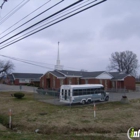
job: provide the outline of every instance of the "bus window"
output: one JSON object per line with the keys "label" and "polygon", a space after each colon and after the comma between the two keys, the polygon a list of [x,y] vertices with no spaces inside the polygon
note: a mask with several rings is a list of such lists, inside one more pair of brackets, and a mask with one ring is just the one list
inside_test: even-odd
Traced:
{"label": "bus window", "polygon": [[101,90],[104,90],[104,87],[101,87]]}
{"label": "bus window", "polygon": [[87,93],[86,89],[83,89],[83,95],[86,95]]}
{"label": "bus window", "polygon": [[73,90],[73,96],[77,96],[77,91],[75,90]]}
{"label": "bus window", "polygon": [[90,91],[92,89],[87,89],[87,94],[91,94]]}
{"label": "bus window", "polygon": [[63,88],[62,90],[62,96],[63,94]]}
{"label": "bus window", "polygon": [[96,94],[101,93],[100,90],[96,90],[95,93]]}
{"label": "bus window", "polygon": [[68,96],[70,96],[70,90],[68,90]]}
{"label": "bus window", "polygon": [[91,89],[91,94],[94,94],[95,93],[95,89]]}
{"label": "bus window", "polygon": [[67,90],[65,90],[65,94],[67,94]]}
{"label": "bus window", "polygon": [[83,89],[79,89],[79,95],[83,95],[82,90]]}
{"label": "bus window", "polygon": [[75,96],[75,90],[73,90],[73,96]]}

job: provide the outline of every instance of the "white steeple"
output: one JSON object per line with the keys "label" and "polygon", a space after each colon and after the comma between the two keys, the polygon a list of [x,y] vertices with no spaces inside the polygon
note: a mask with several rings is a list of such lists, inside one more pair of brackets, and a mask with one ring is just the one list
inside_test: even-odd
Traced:
{"label": "white steeple", "polygon": [[58,50],[57,59],[55,67],[56,70],[62,70],[63,68],[62,64],[61,66],[60,63],[59,50],[59,41],[58,43]]}
{"label": "white steeple", "polygon": [[59,54],[59,41],[58,43],[58,48],[57,61],[57,65],[60,65],[60,61]]}

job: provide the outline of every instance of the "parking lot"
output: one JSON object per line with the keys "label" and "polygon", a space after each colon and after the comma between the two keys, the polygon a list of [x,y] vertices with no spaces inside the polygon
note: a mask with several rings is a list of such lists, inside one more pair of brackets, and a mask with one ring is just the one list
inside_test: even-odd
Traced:
{"label": "parking lot", "polygon": [[[128,100],[135,99],[140,99],[140,92],[129,92],[127,93],[110,93],[109,96],[110,97],[109,102],[118,101],[120,101],[121,100],[122,96],[126,95],[128,98]],[[71,104],[61,103],[59,102],[59,98],[57,97],[48,97],[45,95],[39,95],[38,93],[34,93],[35,98],[41,101],[56,105],[69,105]],[[96,102],[97,104],[104,103],[106,102],[101,102],[98,101]]]}
{"label": "parking lot", "polygon": [[[64,103],[60,103],[59,100],[58,95],[57,97],[53,97],[53,95],[51,98],[44,95],[45,96],[40,96],[36,91],[37,88],[36,87],[26,86],[22,86],[21,91],[29,92],[33,93],[35,98],[44,102],[46,102],[57,105],[61,105]],[[110,96],[109,102],[110,101],[120,101],[123,95],[126,95],[130,101],[130,99],[136,99],[140,98],[140,91],[135,92],[121,93],[110,93],[109,97]],[[0,84],[0,91],[20,91],[20,86],[12,85],[10,85]]]}
{"label": "parking lot", "polygon": [[28,86],[21,86],[21,87],[18,85],[12,85],[0,84],[0,91],[20,91],[33,92],[37,89],[36,87]]}

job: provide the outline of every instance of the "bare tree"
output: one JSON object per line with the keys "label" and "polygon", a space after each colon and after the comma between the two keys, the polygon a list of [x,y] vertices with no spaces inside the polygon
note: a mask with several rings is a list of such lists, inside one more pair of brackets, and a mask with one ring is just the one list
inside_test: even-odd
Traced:
{"label": "bare tree", "polygon": [[108,66],[109,70],[117,70],[118,72],[122,72],[124,73],[136,75],[136,71],[139,66],[138,63],[137,55],[135,54],[131,51],[125,51],[121,52],[116,52],[111,54],[111,58],[109,59],[110,61],[110,65]]}
{"label": "bare tree", "polygon": [[10,61],[4,62],[5,61],[0,61],[0,76],[1,78],[5,75],[9,73],[11,73],[14,68],[14,64]]}

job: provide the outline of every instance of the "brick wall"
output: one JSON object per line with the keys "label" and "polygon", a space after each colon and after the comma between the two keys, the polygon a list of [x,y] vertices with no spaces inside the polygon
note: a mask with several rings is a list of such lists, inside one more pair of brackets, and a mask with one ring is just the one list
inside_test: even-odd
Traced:
{"label": "brick wall", "polygon": [[[56,77],[50,73],[48,73],[46,74],[41,78],[40,83],[40,87],[47,89],[49,88],[48,81],[49,79],[50,84],[50,88],[53,89],[59,89],[61,85],[60,86],[61,82],[60,83],[61,79],[57,79],[57,77]],[[123,81],[117,81],[117,88],[124,88],[124,87],[131,90],[135,90],[135,78],[131,76],[129,76],[125,78],[123,83]],[[112,88],[112,81],[108,79],[88,79],[88,84],[103,84],[105,88],[106,89],[108,89]],[[76,79],[79,79],[79,84],[86,84],[85,81],[85,79],[73,78],[66,78],[64,79],[63,80],[63,84],[68,85],[69,83],[69,79],[71,79],[71,84],[75,84],[74,85],[78,84],[78,80]],[[15,81],[15,83],[18,83],[18,81]],[[115,88],[116,86],[116,81],[115,83]]]}
{"label": "brick wall", "polygon": [[14,83],[15,85],[19,85],[19,79],[15,79]]}
{"label": "brick wall", "polygon": [[127,89],[131,90],[135,90],[135,78],[132,76],[127,76],[124,80],[124,87]]}

